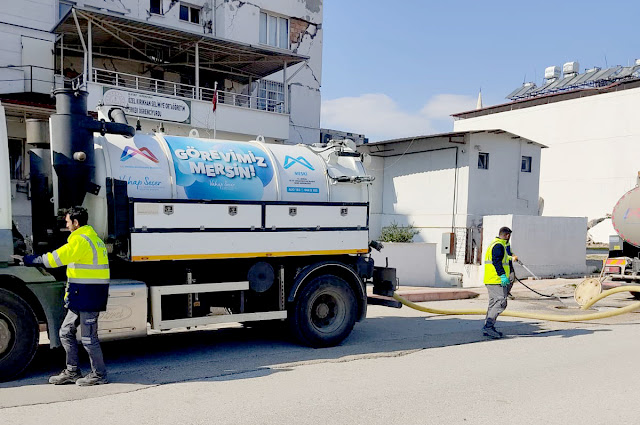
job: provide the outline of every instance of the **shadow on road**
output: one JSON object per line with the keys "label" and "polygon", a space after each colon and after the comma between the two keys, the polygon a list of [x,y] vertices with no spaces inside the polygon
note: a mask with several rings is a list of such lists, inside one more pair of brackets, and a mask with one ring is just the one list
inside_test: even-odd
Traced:
{"label": "shadow on road", "polygon": [[[138,339],[108,342],[102,344],[111,383],[155,385],[196,380],[230,380],[264,376],[306,363],[343,362],[358,358],[392,357],[409,354],[413,351],[488,341],[480,332],[484,318],[464,319],[449,317],[403,317],[387,316],[371,318],[357,324],[350,337],[337,347],[316,349],[300,346],[290,339],[284,326],[262,326],[254,328],[233,327],[210,330],[193,330],[189,332],[157,334]],[[62,349],[51,350],[43,344],[39,349],[34,361],[25,374],[16,381],[0,384],[0,389],[46,384],[48,376],[59,372],[64,366],[64,353]],[[499,327],[509,338],[526,337],[557,336],[565,338],[591,334],[597,330],[571,329],[548,331],[533,323],[506,321],[499,323]],[[86,354],[80,347],[83,370],[89,371]]]}

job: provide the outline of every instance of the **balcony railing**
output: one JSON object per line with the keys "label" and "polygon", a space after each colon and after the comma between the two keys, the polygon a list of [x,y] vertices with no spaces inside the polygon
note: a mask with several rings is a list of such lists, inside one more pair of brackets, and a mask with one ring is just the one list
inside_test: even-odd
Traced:
{"label": "balcony railing", "polygon": [[[119,72],[94,68],[92,82],[115,87],[178,97],[211,102],[214,95],[214,89],[202,87],[198,88],[192,85]],[[251,96],[243,94],[217,90],[218,104],[222,104],[286,114],[284,101],[265,97]]]}
{"label": "balcony railing", "polygon": [[21,92],[30,93],[39,93],[48,94],[54,89],[67,87],[76,89],[82,87],[84,83],[84,75],[79,75],[75,78],[71,78],[57,74],[55,74],[55,69],[32,65],[24,65],[20,66],[6,66],[0,67],[0,93],[17,93]]}

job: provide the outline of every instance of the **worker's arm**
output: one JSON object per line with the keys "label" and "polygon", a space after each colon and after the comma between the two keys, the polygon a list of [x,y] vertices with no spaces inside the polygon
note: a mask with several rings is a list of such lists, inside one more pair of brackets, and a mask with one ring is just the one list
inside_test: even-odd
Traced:
{"label": "worker's arm", "polygon": [[500,244],[496,244],[492,250],[492,263],[499,277],[505,274],[504,268],[502,264],[502,260],[504,256],[505,250],[504,252],[504,247]]}
{"label": "worker's arm", "polygon": [[511,250],[511,245],[508,245],[507,248],[507,254],[509,257],[510,267],[514,267],[512,265],[512,261],[518,261],[518,256],[513,254]]}
{"label": "worker's arm", "polygon": [[43,265],[48,268],[55,268],[65,266],[75,261],[79,247],[83,240],[82,238],[74,237],[68,243],[53,251],[42,255],[43,256],[31,255],[24,256],[24,263],[26,266]]}

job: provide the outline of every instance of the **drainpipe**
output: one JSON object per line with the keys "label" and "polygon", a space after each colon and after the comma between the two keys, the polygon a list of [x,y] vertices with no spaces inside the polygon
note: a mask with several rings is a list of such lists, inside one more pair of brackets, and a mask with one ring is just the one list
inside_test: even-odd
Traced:
{"label": "drainpipe", "polygon": [[[458,153],[459,151],[457,146],[455,147],[455,158],[454,181],[453,191],[452,216],[452,223],[451,232],[455,234],[455,220],[457,212],[458,171]],[[458,286],[462,286],[463,273],[459,272],[450,271],[448,267],[449,265],[449,256],[447,255],[445,262],[445,272],[450,275],[458,277]],[[455,255],[455,249],[454,251],[454,257]]]}

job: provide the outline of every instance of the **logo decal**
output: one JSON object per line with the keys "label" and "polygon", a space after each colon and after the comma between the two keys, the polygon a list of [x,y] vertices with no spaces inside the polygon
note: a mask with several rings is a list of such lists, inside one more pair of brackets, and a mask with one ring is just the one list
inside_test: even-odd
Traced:
{"label": "logo decal", "polygon": [[287,169],[291,167],[294,163],[297,163],[313,171],[314,169],[312,165],[304,157],[300,156],[296,158],[287,155],[285,158],[284,168]]}
{"label": "logo decal", "polygon": [[156,163],[160,162],[157,158],[148,148],[144,147],[140,148],[139,150],[130,146],[126,146],[123,151],[121,156],[120,161],[125,161],[131,158],[136,155],[140,155],[147,159],[148,159]]}

